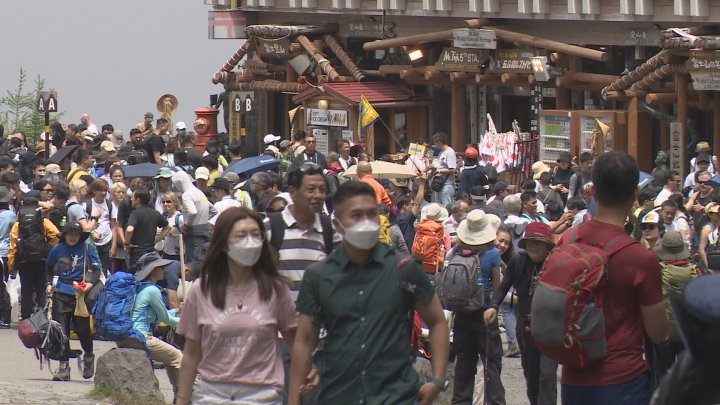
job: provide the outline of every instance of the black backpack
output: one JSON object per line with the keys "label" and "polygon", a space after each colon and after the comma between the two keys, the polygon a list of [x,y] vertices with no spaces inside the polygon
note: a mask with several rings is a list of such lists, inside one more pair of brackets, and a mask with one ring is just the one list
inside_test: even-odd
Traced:
{"label": "black backpack", "polygon": [[63,226],[67,219],[67,214],[68,206],[64,204],[59,207],[53,207],[48,213],[48,219],[60,230],[62,230]]}
{"label": "black backpack", "polygon": [[22,206],[18,213],[18,226],[19,232],[17,262],[22,263],[45,260],[47,258],[48,248],[44,230],[43,219],[40,210],[37,206]]}

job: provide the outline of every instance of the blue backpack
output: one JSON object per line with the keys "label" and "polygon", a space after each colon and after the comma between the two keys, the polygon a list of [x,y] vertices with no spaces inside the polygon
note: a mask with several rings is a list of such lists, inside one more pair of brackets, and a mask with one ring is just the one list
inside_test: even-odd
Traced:
{"label": "blue backpack", "polygon": [[120,271],[111,275],[107,280],[104,290],[98,295],[96,303],[92,311],[95,323],[95,329],[97,334],[104,339],[115,342],[124,340],[130,337],[134,337],[144,343],[144,337],[133,329],[132,311],[137,294],[145,288],[154,284],[145,281],[141,282],[136,281],[134,274]]}

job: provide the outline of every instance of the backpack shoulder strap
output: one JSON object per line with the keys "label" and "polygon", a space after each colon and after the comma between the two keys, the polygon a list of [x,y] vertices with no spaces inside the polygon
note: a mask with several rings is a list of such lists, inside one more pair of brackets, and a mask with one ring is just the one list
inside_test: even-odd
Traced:
{"label": "backpack shoulder strap", "polygon": [[607,252],[609,257],[617,253],[621,250],[635,243],[639,242],[635,240],[626,235],[620,235],[613,239],[605,245],[603,250]]}
{"label": "backpack shoulder strap", "polygon": [[[178,212],[175,217],[175,225],[176,229],[179,229],[180,227],[180,222],[179,224],[180,218],[180,217],[182,214]],[[274,235],[274,232],[273,233]]]}
{"label": "backpack shoulder strap", "polygon": [[412,311],[414,308],[412,304],[412,294],[407,286],[410,282],[410,276],[413,270],[413,260],[414,260],[412,256],[402,256],[396,263],[397,271],[397,275],[399,280],[399,284],[401,291],[403,295],[403,299],[405,306],[408,311]]}
{"label": "backpack shoulder strap", "polygon": [[332,223],[330,217],[324,214],[320,214],[321,225],[325,251],[328,255],[333,249],[333,236],[334,232],[332,227]]}
{"label": "backpack shoulder strap", "polygon": [[284,237],[286,225],[282,216],[282,212],[275,212],[268,215],[270,224],[271,236],[270,244],[275,248],[277,254],[279,255],[280,248],[281,248]]}
{"label": "backpack shoulder strap", "polygon": [[86,207],[85,212],[86,210],[87,218],[85,218],[89,221],[91,219],[92,213],[93,204],[92,203],[92,199],[90,199],[85,202]]}

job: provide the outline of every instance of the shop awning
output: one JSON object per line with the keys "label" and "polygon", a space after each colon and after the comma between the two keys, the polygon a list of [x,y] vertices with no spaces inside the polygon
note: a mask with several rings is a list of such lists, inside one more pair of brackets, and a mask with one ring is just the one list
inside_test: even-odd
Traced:
{"label": "shop awning", "polygon": [[320,94],[325,93],[339,100],[352,105],[357,105],[360,101],[360,97],[363,96],[372,104],[399,102],[411,100],[414,96],[412,91],[401,85],[384,82],[342,82],[340,83],[326,83],[321,86],[311,88],[293,97],[294,103],[300,103],[305,100]]}

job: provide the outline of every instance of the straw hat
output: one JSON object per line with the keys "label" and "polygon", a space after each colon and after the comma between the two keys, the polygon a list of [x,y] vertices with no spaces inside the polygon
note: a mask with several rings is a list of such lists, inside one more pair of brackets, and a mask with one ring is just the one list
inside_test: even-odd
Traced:
{"label": "straw hat", "polygon": [[551,171],[551,169],[548,165],[541,161],[536,161],[538,162],[533,163],[532,167],[533,173],[533,179],[537,181],[540,177],[542,173],[549,172]]}
{"label": "straw hat", "polygon": [[497,230],[502,222],[496,215],[490,214],[486,214],[482,209],[476,209],[469,212],[466,219],[461,222],[457,229],[457,236],[464,244],[472,246],[481,245],[491,242],[496,239]]}

